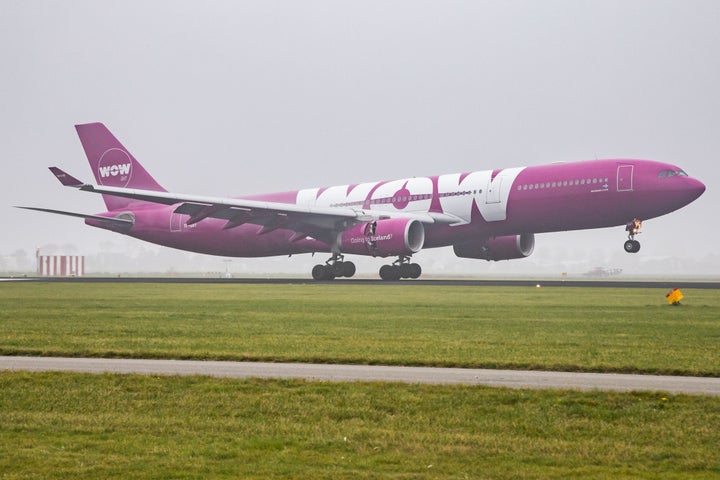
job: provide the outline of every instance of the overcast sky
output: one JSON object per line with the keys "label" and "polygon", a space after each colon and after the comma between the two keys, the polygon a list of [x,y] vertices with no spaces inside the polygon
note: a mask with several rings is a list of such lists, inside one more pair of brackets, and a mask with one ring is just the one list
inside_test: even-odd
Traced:
{"label": "overcast sky", "polygon": [[[104,211],[100,197],[62,188],[45,167],[57,165],[83,180],[93,178],[72,125],[103,121],[167,189],[189,193],[225,195],[289,190],[306,187],[597,158],[648,158],[677,164],[709,187],[700,200],[677,212],[645,223],[640,256],[702,259],[717,253],[719,197],[715,187],[720,169],[720,2],[715,0],[417,1],[52,1],[4,0],[0,5],[0,141],[3,169],[0,207],[3,215],[0,255],[47,245],[75,245],[81,254],[95,252],[112,242],[115,248],[134,248],[124,237],[84,226],[81,220],[13,209],[11,205],[34,205],[92,213]],[[613,229],[537,236],[535,260],[556,259],[563,252],[622,252],[623,227]],[[460,261],[480,274],[486,262]]]}

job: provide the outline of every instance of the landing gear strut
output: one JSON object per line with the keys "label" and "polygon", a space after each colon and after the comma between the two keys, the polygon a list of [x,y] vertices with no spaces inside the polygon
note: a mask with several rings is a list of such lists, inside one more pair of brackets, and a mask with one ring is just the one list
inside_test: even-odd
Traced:
{"label": "landing gear strut", "polygon": [[337,277],[352,277],[356,271],[355,263],[349,261],[345,262],[342,254],[334,254],[328,261],[327,260],[325,265],[319,264],[314,266],[312,270],[313,279],[318,280],[333,280]]}
{"label": "landing gear strut", "polygon": [[624,244],[624,250],[628,253],[637,253],[640,249],[640,242],[635,239],[635,235],[639,234],[642,227],[642,222],[639,218],[635,218],[625,226],[628,233],[628,240]]}
{"label": "landing gear strut", "polygon": [[391,281],[396,281],[402,278],[409,278],[416,279],[420,277],[422,270],[419,264],[415,263],[410,263],[410,257],[402,255],[391,265],[383,265],[378,272],[382,280]]}

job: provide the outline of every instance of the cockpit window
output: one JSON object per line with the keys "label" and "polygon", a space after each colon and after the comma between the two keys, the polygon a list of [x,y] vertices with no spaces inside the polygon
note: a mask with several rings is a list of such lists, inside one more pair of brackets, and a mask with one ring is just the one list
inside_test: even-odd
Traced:
{"label": "cockpit window", "polygon": [[661,178],[667,178],[677,176],[688,176],[687,173],[682,170],[663,170],[658,173],[658,177]]}

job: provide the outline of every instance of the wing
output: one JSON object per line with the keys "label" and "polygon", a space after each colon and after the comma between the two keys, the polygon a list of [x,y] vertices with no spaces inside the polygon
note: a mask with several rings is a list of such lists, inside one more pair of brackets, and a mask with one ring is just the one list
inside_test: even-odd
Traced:
{"label": "wing", "polygon": [[186,223],[190,225],[207,218],[226,220],[223,229],[230,229],[247,223],[261,225],[263,233],[282,228],[296,232],[295,239],[299,240],[308,236],[332,243],[334,234],[358,223],[391,218],[408,218],[431,224],[436,222],[452,224],[457,223],[459,219],[451,215],[429,212],[397,212],[375,211],[371,209],[356,209],[344,207],[329,207],[251,200],[235,198],[206,196],[113,187],[83,183],[56,167],[50,169],[65,186],[75,187],[82,191],[127,198],[145,202],[177,206],[173,212],[190,216]]}
{"label": "wing", "polygon": [[121,217],[108,217],[96,215],[85,214],[59,210],[35,207],[17,206],[15,208],[37,211],[62,215],[95,220],[109,224],[125,227],[129,227],[133,225],[133,220]]}

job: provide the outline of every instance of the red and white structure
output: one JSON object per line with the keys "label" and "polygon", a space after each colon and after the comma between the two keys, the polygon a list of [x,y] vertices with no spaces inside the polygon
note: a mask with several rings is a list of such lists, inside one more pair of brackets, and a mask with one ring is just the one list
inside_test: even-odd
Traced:
{"label": "red and white structure", "polygon": [[37,254],[37,275],[42,277],[49,276],[84,276],[85,272],[85,257],[73,255],[41,255]]}

